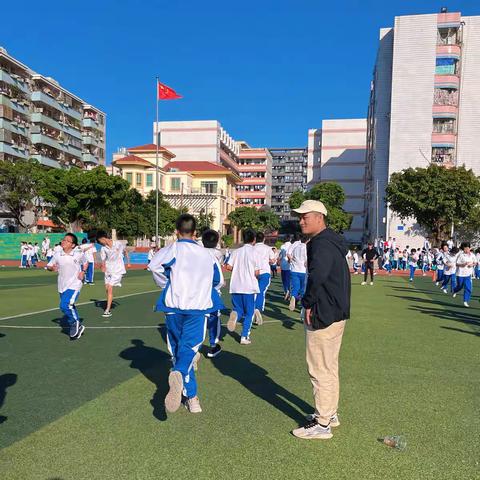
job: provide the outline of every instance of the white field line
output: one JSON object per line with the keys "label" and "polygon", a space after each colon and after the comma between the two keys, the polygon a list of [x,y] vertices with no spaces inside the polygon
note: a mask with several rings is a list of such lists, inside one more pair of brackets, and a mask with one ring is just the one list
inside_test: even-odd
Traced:
{"label": "white field line", "polygon": [[[157,329],[164,326],[164,323],[159,325],[155,325],[129,326],[90,326],[86,325],[86,329],[108,330],[115,329]],[[0,325],[0,329],[6,328],[17,329],[54,329],[58,330],[61,326],[30,326],[8,325]],[[267,320],[263,322],[265,324],[282,323],[289,320]],[[226,323],[221,325],[226,327]]]}
{"label": "white field line", "polygon": [[[38,311],[25,313],[6,317],[0,317],[0,321],[8,320],[28,316],[44,313],[55,311],[60,309],[57,306],[56,308],[52,308]],[[130,297],[144,294],[157,292],[160,293],[160,290],[156,289],[157,290],[152,290],[141,292],[123,295],[119,296],[115,296],[113,300],[118,299]],[[94,303],[93,301],[88,301],[75,304],[78,306],[87,305]]]}

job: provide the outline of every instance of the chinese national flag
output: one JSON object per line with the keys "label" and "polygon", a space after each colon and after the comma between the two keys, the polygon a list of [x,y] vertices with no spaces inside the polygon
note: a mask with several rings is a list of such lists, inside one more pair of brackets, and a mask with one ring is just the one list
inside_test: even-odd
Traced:
{"label": "chinese national flag", "polygon": [[157,100],[169,100],[182,98],[182,96],[178,94],[171,88],[166,85],[161,83],[162,82],[157,81]]}

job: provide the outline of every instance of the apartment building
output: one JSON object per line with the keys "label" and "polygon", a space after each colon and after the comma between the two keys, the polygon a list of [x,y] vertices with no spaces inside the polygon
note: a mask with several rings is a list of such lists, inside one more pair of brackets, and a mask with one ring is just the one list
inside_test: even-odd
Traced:
{"label": "apartment building", "polygon": [[477,140],[480,134],[480,16],[464,16],[459,12],[449,12],[443,7],[439,14],[418,15],[395,17],[394,27],[380,29],[380,39],[371,87],[368,117],[366,191],[366,213],[365,223],[366,237],[372,238],[376,236],[393,237],[402,245],[419,246],[423,241],[422,233],[414,219],[400,220],[385,204],[385,189],[391,174],[409,167],[426,167],[432,163],[448,167],[464,165],[480,175],[480,148]]}
{"label": "apartment building", "polygon": [[295,220],[290,213],[289,200],[290,194],[297,190],[305,191],[307,187],[307,165],[308,157],[306,148],[268,148],[272,158],[272,198],[271,203],[272,209],[278,216],[282,222]]}
{"label": "apartment building", "polygon": [[236,204],[239,206],[253,206],[257,208],[267,205],[271,206],[272,182],[272,157],[268,149],[262,148],[252,148],[244,141],[239,142],[240,148],[240,152],[238,155],[238,169],[242,182],[236,186],[237,196],[237,200]]}
{"label": "apartment building", "polygon": [[34,158],[45,166],[57,168],[75,166],[86,169],[105,164],[105,113],[81,99],[61,86],[56,80],[39,74],[10,55],[0,46],[0,159],[11,160]]}
{"label": "apartment building", "polygon": [[366,161],[366,138],[367,128],[366,119],[336,119],[334,120],[323,120],[321,129],[310,129],[308,133],[308,154],[307,179],[309,187],[321,182],[334,182],[340,184],[344,190],[346,198],[343,207],[345,211],[353,215],[353,221],[350,229],[344,233],[346,240],[353,243],[361,243],[364,231],[365,215],[365,183]]}

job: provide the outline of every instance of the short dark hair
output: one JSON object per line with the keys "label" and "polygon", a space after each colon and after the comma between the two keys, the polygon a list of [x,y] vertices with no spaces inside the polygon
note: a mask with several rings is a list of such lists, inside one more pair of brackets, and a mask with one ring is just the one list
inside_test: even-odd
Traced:
{"label": "short dark hair", "polygon": [[416,249],[414,248],[412,248],[411,251],[411,253],[416,253]]}
{"label": "short dark hair", "polygon": [[215,248],[217,245],[219,240],[219,236],[218,232],[212,229],[206,229],[202,234],[202,242],[205,248]]}
{"label": "short dark hair", "polygon": [[446,247],[444,246],[448,246],[449,245],[445,242],[442,242],[441,244],[441,248]]}
{"label": "short dark hair", "polygon": [[244,243],[246,244],[250,244],[254,242],[256,237],[256,234],[254,230],[250,228],[248,228],[243,230],[242,231],[242,238]]}
{"label": "short dark hair", "polygon": [[468,247],[469,249],[471,246],[472,245],[468,242],[462,242],[461,247],[459,248],[463,249]]}
{"label": "short dark hair", "polygon": [[65,237],[70,237],[72,241],[72,242],[76,247],[78,244],[78,240],[76,235],[72,233],[67,233],[66,232]]}
{"label": "short dark hair", "polygon": [[263,232],[257,232],[256,235],[256,242],[259,243],[264,241],[265,240],[265,236]]}
{"label": "short dark hair", "polygon": [[180,234],[185,235],[193,235],[196,229],[196,222],[194,217],[190,214],[182,214],[177,218],[176,223],[176,229]]}
{"label": "short dark hair", "polygon": [[110,237],[110,236],[106,231],[102,230],[98,230],[96,233],[96,239],[98,240],[102,238],[106,238],[109,239]]}
{"label": "short dark hair", "polygon": [[82,244],[86,244],[87,243],[87,239],[85,238],[82,239]]}
{"label": "short dark hair", "polygon": [[453,256],[454,255],[457,253],[458,253],[458,248],[455,246],[453,246],[450,252]]}

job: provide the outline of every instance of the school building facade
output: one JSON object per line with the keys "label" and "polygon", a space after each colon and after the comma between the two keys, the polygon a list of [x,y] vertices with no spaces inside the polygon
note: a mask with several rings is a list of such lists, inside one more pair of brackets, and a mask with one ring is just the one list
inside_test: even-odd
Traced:
{"label": "school building facade", "polygon": [[395,237],[400,245],[420,246],[423,242],[423,235],[414,219],[400,220],[385,203],[385,191],[390,175],[409,167],[426,167],[430,164],[442,165],[446,168],[463,165],[480,175],[480,149],[478,141],[480,128],[480,16],[464,16],[459,12],[449,12],[444,7],[439,14],[417,15],[395,17],[394,27],[381,29],[377,55],[371,87],[367,124],[367,158],[365,192],[365,238]]}

